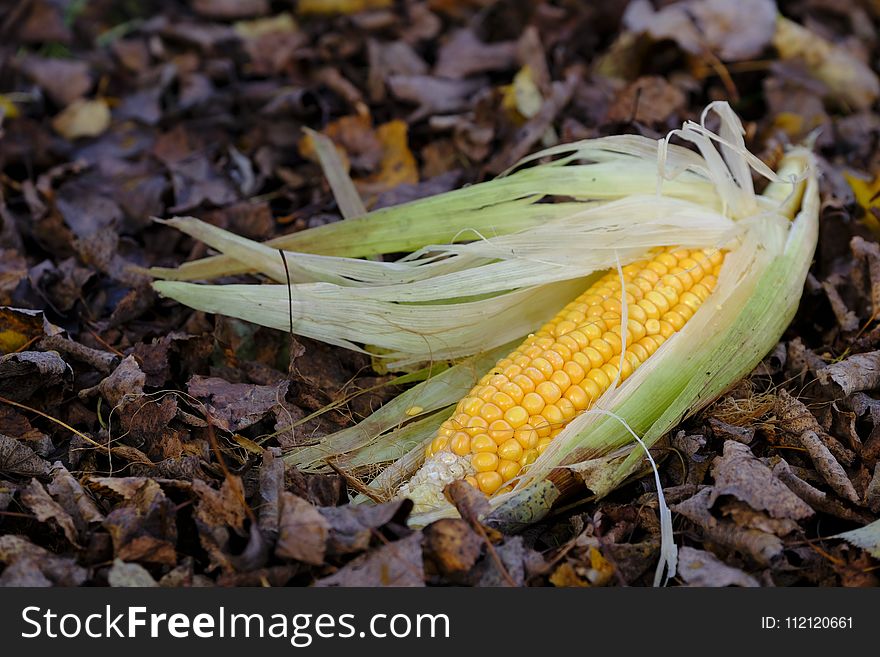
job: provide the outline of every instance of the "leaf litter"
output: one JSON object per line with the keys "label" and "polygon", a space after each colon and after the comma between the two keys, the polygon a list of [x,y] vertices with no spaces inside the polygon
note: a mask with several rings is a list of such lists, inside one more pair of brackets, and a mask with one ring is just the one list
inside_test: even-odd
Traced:
{"label": "leaf litter", "polygon": [[[500,531],[485,518],[485,500],[468,488],[447,490],[462,517],[408,528],[409,503],[350,504],[372,472],[325,466],[304,472],[285,464],[282,455],[355,423],[402,391],[359,354],[183,308],[151,294],[143,270],[212,255],[208,249],[152,220],[183,212],[253,239],[268,240],[352,214],[333,199],[307,128],[329,138],[354,187],[351,207],[381,208],[483,180],[544,145],[624,131],[660,137],[714,99],[728,99],[746,120],[748,146],[772,165],[785,145],[812,138],[822,165],[823,212],[819,247],[797,316],[773,353],[740,386],[672,432],[655,450],[666,497],[674,507],[680,564],[677,584],[687,586],[876,585],[876,525],[880,504],[880,226],[876,48],[870,29],[849,29],[880,17],[871,3],[681,2],[524,3],[481,9],[471,2],[299,2],[295,10],[265,1],[197,0],[150,15],[146,7],[95,0],[68,17],[52,1],[36,0],[20,15],[5,56],[0,108],[0,584],[11,586],[407,585],[528,586],[649,585],[661,542],[654,480],[639,478],[606,498],[559,510],[535,525]],[[244,269],[227,282],[255,281]]]}

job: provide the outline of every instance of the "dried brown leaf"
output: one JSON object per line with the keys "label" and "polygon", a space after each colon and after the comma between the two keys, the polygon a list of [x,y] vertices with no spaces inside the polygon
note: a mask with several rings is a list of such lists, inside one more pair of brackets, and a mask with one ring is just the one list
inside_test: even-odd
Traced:
{"label": "dried brown leaf", "polygon": [[412,502],[407,498],[373,506],[353,505],[338,507],[323,507],[318,510],[329,523],[330,531],[327,547],[328,555],[349,554],[367,549],[375,532],[386,524],[393,523],[403,524],[412,508]]}
{"label": "dried brown leaf", "polygon": [[474,566],[482,551],[483,539],[472,530],[465,520],[449,518],[436,521],[424,528],[423,532],[424,536],[423,547],[426,568],[446,577],[467,572]]}
{"label": "dried brown leaf", "polygon": [[731,586],[754,587],[760,586],[759,582],[752,576],[739,569],[727,565],[712,554],[708,552],[687,546],[683,546],[679,551],[678,575],[690,586],[699,587],[724,587]]}
{"label": "dried brown leaf", "polygon": [[817,470],[836,493],[845,499],[855,504],[859,504],[859,497],[846,472],[840,464],[814,431],[804,431],[800,437],[800,441],[808,453]]}
{"label": "dried brown leaf", "polygon": [[284,490],[281,495],[279,534],[274,554],[283,559],[291,559],[313,565],[320,565],[324,563],[330,529],[330,524],[318,509],[305,500]]}
{"label": "dried brown leaf", "polygon": [[80,547],[80,542],[76,525],[72,517],[49,494],[40,482],[34,478],[27,487],[21,490],[20,498],[25,507],[32,511],[39,521],[44,523],[51,520],[53,525],[58,527],[73,546]]}
{"label": "dried brown leaf", "polygon": [[783,546],[782,542],[777,536],[755,529],[742,529],[732,521],[715,518],[709,511],[712,488],[706,488],[687,500],[672,506],[672,510],[683,515],[703,531],[705,539],[730,547],[749,556],[759,564],[765,566],[782,554]]}
{"label": "dried brown leaf", "polygon": [[771,517],[798,520],[814,515],[812,509],[795,495],[773,475],[770,469],[754,456],[746,445],[733,441],[728,441],[724,444],[722,456],[714,463],[713,472],[715,483],[709,497],[709,507],[713,506],[720,497],[730,495],[748,504],[754,509],[768,512]]}
{"label": "dried brown leaf", "polygon": [[331,576],[319,580],[315,583],[315,587],[420,587],[425,585],[422,552],[422,535],[418,531],[407,537],[392,543],[388,543],[357,558]]}
{"label": "dried brown leaf", "polygon": [[28,446],[19,440],[0,434],[0,472],[19,476],[28,477],[38,476],[46,473],[49,468],[49,464],[41,458]]}

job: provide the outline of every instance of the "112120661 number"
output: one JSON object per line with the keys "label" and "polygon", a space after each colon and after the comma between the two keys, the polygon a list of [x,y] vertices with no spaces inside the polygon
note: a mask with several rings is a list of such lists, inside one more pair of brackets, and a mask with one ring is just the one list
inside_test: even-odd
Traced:
{"label": "112120661 number", "polygon": [[852,629],[853,625],[852,617],[814,616],[797,616],[784,618],[786,629]]}

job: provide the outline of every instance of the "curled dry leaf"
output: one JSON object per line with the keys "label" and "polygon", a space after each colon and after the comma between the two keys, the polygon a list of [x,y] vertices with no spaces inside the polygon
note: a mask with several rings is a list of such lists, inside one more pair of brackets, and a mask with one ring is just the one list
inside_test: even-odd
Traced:
{"label": "curled dry leaf", "polygon": [[814,431],[804,431],[800,437],[800,441],[808,453],[817,470],[833,490],[842,497],[855,504],[859,504],[859,498],[846,472]]}
{"label": "curled dry leaf", "polygon": [[714,465],[713,470],[715,481],[708,502],[711,508],[721,496],[732,496],[746,503],[754,509],[768,512],[772,518],[798,520],[813,516],[813,510],[793,493],[780,481],[774,476],[770,469],[754,456],[746,445],[733,441],[726,441],[723,448],[723,454]]}
{"label": "curled dry leaf", "polygon": [[176,550],[177,534],[175,503],[167,498],[158,484],[150,479],[132,477],[120,479],[110,477],[90,480],[95,485],[119,492],[125,497],[125,501],[108,514],[103,524],[112,538],[115,556],[123,560],[170,565],[176,564],[177,558]]}
{"label": "curled dry leaf", "polygon": [[80,546],[79,532],[72,516],[59,504],[52,498],[41,483],[35,477],[26,488],[21,490],[20,497],[22,502],[37,518],[41,522],[46,522],[51,520],[54,525],[60,528],[69,543],[76,547]]}
{"label": "curled dry leaf", "polygon": [[873,351],[868,353],[856,354],[848,357],[841,361],[831,364],[818,371],[819,380],[826,385],[833,383],[839,386],[844,395],[850,395],[855,392],[870,390],[880,386],[880,351]]}
{"label": "curled dry leaf", "polygon": [[110,375],[102,380],[96,387],[85,389],[79,393],[81,398],[85,398],[97,392],[113,407],[118,406],[128,398],[134,398],[144,394],[143,388],[146,382],[146,376],[141,370],[134,356],[130,355],[123,359]]}
{"label": "curled dry leaf", "polygon": [[323,507],[318,510],[329,524],[330,531],[327,547],[327,555],[340,555],[363,551],[368,548],[375,531],[390,523],[404,524],[413,504],[407,498],[373,506],[353,505],[338,507]]}
{"label": "curled dry leaf", "polygon": [[291,559],[313,565],[320,565],[324,562],[330,528],[330,524],[318,509],[305,500],[285,490],[280,496],[280,519],[278,540],[275,547],[275,554],[283,559]]}
{"label": "curled dry leaf", "polygon": [[754,587],[760,586],[759,582],[752,576],[739,569],[727,565],[709,552],[685,546],[679,550],[678,574],[689,586],[700,587],[724,587],[731,586]]}
{"label": "curled dry leaf", "polygon": [[757,529],[741,529],[733,521],[715,518],[709,510],[711,506],[709,501],[712,494],[712,488],[706,488],[687,500],[671,507],[673,511],[681,514],[701,529],[705,539],[727,546],[749,556],[757,563],[763,566],[769,565],[771,561],[782,554],[783,547],[782,542],[777,536]]}
{"label": "curled dry leaf", "polygon": [[815,433],[838,461],[846,465],[851,465],[855,460],[855,454],[826,432],[803,402],[794,397],[784,389],[780,389],[776,399],[774,410],[780,428],[789,434],[798,438],[808,431]]}
{"label": "curled dry leaf", "polygon": [[786,461],[780,458],[773,468],[773,472],[787,487],[816,511],[824,513],[846,520],[856,522],[864,522],[866,515],[845,506],[841,501],[831,497],[826,493],[816,488],[796,475]]}
{"label": "curled dry leaf", "polygon": [[72,369],[60,356],[57,352],[47,352],[26,351],[0,356],[0,394],[15,401],[22,401],[28,399],[39,389],[69,382],[73,377]]}
{"label": "curled dry leaf", "polygon": [[315,587],[420,587],[425,585],[422,552],[422,534],[417,532],[401,540],[383,545],[353,560],[335,574],[319,580],[315,583]]}
{"label": "curled dry leaf", "polygon": [[0,434],[0,473],[24,477],[38,476],[46,473],[49,468],[49,464],[41,458],[28,446],[16,439]]}

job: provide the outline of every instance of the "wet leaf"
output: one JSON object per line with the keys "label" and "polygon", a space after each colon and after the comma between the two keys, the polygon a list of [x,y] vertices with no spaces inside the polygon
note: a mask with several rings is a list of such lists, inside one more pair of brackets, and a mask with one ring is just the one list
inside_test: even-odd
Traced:
{"label": "wet leaf", "polygon": [[68,382],[73,378],[73,372],[69,365],[55,352],[45,352],[25,351],[0,356],[0,394],[14,401],[22,401],[28,399],[39,389],[53,386]]}

